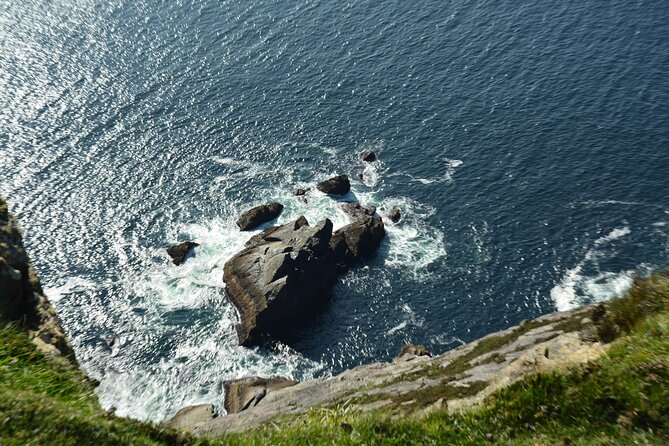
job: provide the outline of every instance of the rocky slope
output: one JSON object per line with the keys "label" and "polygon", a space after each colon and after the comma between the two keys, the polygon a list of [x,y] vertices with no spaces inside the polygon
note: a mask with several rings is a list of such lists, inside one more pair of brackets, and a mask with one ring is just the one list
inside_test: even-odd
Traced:
{"label": "rocky slope", "polygon": [[[256,427],[276,417],[304,413],[312,409],[343,404],[362,412],[381,410],[399,415],[421,414],[437,408],[458,410],[479,404],[487,395],[532,373],[551,370],[593,360],[603,353],[607,346],[600,342],[590,317],[594,307],[588,306],[573,311],[550,314],[480,339],[435,357],[405,353],[391,363],[378,363],[360,366],[333,377],[308,381],[276,390],[264,389],[260,401],[254,393],[255,400],[240,412],[216,417],[211,409],[202,417],[192,417],[185,423],[177,419],[173,422],[199,435],[214,436],[227,432],[240,431]],[[420,349],[413,349],[414,353],[421,353]]]}
{"label": "rocky slope", "polygon": [[38,348],[48,354],[58,356],[64,355],[72,357],[72,350],[53,308],[44,294],[38,277],[23,245],[23,237],[22,232],[14,216],[9,212],[6,200],[0,195],[0,323],[15,323],[27,329]]}

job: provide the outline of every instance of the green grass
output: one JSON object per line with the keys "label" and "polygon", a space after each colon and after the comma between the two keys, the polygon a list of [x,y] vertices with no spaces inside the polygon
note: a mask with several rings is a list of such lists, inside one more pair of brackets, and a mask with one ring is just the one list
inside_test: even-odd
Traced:
{"label": "green grass", "polygon": [[[669,277],[657,275],[637,282],[626,296],[594,311],[592,317],[600,333],[608,340],[615,339],[606,355],[592,363],[566,371],[535,375],[493,394],[480,408],[452,415],[441,409],[426,416],[394,416],[388,411],[359,414],[349,405],[314,409],[305,415],[278,418],[260,428],[211,440],[210,444],[237,445],[318,445],[322,444],[457,445],[505,444],[512,445],[669,445]],[[26,336],[12,329],[0,330],[0,445],[173,444],[194,444],[196,440],[152,425],[117,418],[100,410],[90,385],[80,373],[66,364],[45,359],[35,351]],[[431,395],[421,395],[420,399],[431,400]]]}
{"label": "green grass", "polygon": [[15,328],[0,328],[0,445],[140,445],[195,444],[191,437],[148,424],[114,417],[101,409],[93,392],[93,386],[83,375],[65,360],[48,359],[38,352],[25,334]]}

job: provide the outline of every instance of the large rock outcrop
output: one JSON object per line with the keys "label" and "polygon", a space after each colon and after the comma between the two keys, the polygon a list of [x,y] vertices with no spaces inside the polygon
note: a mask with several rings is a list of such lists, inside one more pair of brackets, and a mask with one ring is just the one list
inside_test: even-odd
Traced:
{"label": "large rock outcrop", "polygon": [[0,324],[13,322],[27,329],[37,347],[45,353],[57,356],[63,355],[72,356],[72,349],[62,329],[54,309],[44,294],[39,279],[23,245],[22,233],[13,215],[9,213],[7,204],[4,198],[0,196]]}
{"label": "large rock outcrop", "polygon": [[280,338],[296,323],[301,322],[309,312],[326,303],[337,274],[343,271],[362,257],[370,257],[378,247],[385,233],[382,218],[363,214],[360,219],[334,232],[332,222],[327,219],[312,227],[303,216],[286,225],[269,228],[251,238],[246,244],[246,248],[231,258],[224,266],[224,281],[226,285],[226,293],[239,312],[240,322],[236,327],[240,345],[253,345],[260,342],[264,333]]}
{"label": "large rock outcrop", "polygon": [[246,211],[240,216],[236,223],[240,229],[240,230],[245,231],[251,230],[262,224],[270,221],[278,217],[283,210],[283,205],[277,202],[273,202],[273,203],[257,206]]}
{"label": "large rock outcrop", "polygon": [[280,337],[292,323],[303,318],[306,313],[326,302],[337,273],[337,261],[330,247],[333,226],[331,221],[326,219],[311,228],[305,218],[301,218],[286,225],[270,228],[250,239],[245,249],[234,256],[224,265],[224,280],[228,297],[238,310],[240,319],[237,329],[240,345],[252,345],[259,341],[262,334],[267,333]]}

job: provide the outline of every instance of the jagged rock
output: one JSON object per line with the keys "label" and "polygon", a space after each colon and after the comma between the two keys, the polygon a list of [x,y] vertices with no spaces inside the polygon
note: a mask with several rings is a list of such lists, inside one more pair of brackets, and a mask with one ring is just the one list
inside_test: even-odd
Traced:
{"label": "jagged rock", "polygon": [[74,359],[72,349],[54,309],[44,294],[37,274],[23,245],[23,238],[22,233],[15,218],[9,211],[4,197],[0,196],[0,324],[12,322],[27,330],[34,344],[43,352],[49,355],[62,356]]}
{"label": "jagged rock", "polygon": [[225,398],[224,403],[224,407],[228,414],[238,413],[255,406],[270,392],[292,386],[299,382],[282,377],[277,376],[271,378],[251,377],[243,378],[224,382]]}
{"label": "jagged rock", "polygon": [[257,206],[246,211],[240,216],[236,223],[240,229],[240,230],[245,231],[251,230],[262,224],[270,221],[276,218],[281,214],[283,207],[280,203],[274,202],[269,204]]}
{"label": "jagged rock", "polygon": [[240,345],[251,345],[259,342],[262,334],[267,333],[280,337],[293,323],[298,322],[310,311],[326,302],[337,273],[337,261],[329,245],[333,227],[332,222],[326,219],[313,227],[309,226],[306,218],[302,217],[286,225],[271,228],[251,238],[244,249],[229,260],[224,267],[224,281],[226,285],[226,293],[239,312],[240,322],[236,327]]}
{"label": "jagged rock", "polygon": [[330,195],[343,195],[347,194],[350,190],[350,182],[348,176],[344,175],[340,175],[329,179],[322,182],[317,185],[317,189],[320,191]]}
{"label": "jagged rock", "polygon": [[377,160],[377,156],[376,156],[375,152],[374,152],[370,150],[363,150],[359,155],[359,156],[362,161],[369,162],[373,162]]}
{"label": "jagged rock", "polygon": [[174,417],[167,422],[167,426],[177,429],[192,429],[200,423],[204,423],[213,419],[217,416],[214,406],[211,404],[201,404],[197,405],[189,406],[180,409]]}
{"label": "jagged rock", "polygon": [[195,247],[199,246],[199,244],[191,241],[187,241],[170,247],[167,250],[168,255],[172,258],[172,262],[177,266],[182,264],[186,259],[191,250]]}
{"label": "jagged rock", "polygon": [[383,220],[377,216],[368,216],[364,218],[338,229],[333,235],[330,244],[339,262],[340,266],[350,266],[360,258],[364,258],[371,257],[377,249],[385,235]]}
{"label": "jagged rock", "polygon": [[352,218],[353,221],[364,219],[370,216],[374,216],[376,212],[376,208],[371,206],[370,207],[364,206],[358,203],[342,203],[340,206],[343,211]]}
{"label": "jagged rock", "polygon": [[409,361],[417,357],[422,356],[431,356],[429,350],[424,346],[419,344],[417,345],[409,343],[406,343],[401,349],[398,355],[396,356],[395,361]]}
{"label": "jagged rock", "polygon": [[387,217],[394,223],[398,223],[401,218],[401,213],[399,209],[395,208],[394,207],[387,215]]}

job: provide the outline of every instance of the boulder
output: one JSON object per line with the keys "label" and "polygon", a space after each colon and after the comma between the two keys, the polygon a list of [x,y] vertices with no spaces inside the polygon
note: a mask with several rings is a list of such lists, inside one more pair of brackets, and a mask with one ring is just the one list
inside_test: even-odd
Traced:
{"label": "boulder", "polygon": [[376,208],[371,206],[364,206],[358,203],[343,203],[339,206],[345,213],[351,217],[353,221],[364,219],[370,216],[374,216],[376,212]]}
{"label": "boulder", "polygon": [[387,216],[393,223],[396,223],[400,221],[401,217],[401,213],[399,209],[395,208],[391,210],[390,210]]}
{"label": "boulder", "polygon": [[385,231],[383,221],[379,216],[367,216],[355,222],[338,229],[333,235],[330,242],[333,251],[341,267],[349,266],[356,262],[359,258],[367,258],[372,256],[377,249],[385,235]]}
{"label": "boulder", "polygon": [[370,150],[365,150],[361,152],[360,152],[359,156],[362,161],[367,162],[373,162],[377,160],[377,156],[376,156],[375,152],[374,152]]}
{"label": "boulder", "polygon": [[431,356],[429,350],[424,346],[419,344],[417,345],[409,343],[406,343],[401,349],[399,353],[395,359],[396,362],[409,361],[414,359],[420,356]]}
{"label": "boulder", "polygon": [[187,241],[170,247],[167,250],[168,255],[172,258],[173,263],[177,266],[181,264],[186,260],[187,256],[193,248],[199,246],[199,244],[191,241]]}
{"label": "boulder", "polygon": [[250,377],[228,381],[224,382],[225,398],[224,403],[224,407],[228,414],[232,414],[241,412],[255,406],[268,394],[273,391],[292,386],[299,382],[282,377],[277,376],[270,378]]}
{"label": "boulder", "polygon": [[348,176],[344,175],[340,175],[329,179],[322,182],[317,185],[318,190],[325,193],[329,195],[343,195],[347,194],[350,190],[350,182]]}
{"label": "boulder", "polygon": [[269,204],[257,206],[246,211],[239,217],[236,223],[240,229],[240,230],[245,231],[251,230],[262,224],[270,221],[276,218],[281,214],[283,207],[280,203],[274,202]]}
{"label": "boulder", "polygon": [[293,190],[293,194],[296,196],[303,196],[312,189],[308,188],[296,188]]}
{"label": "boulder", "polygon": [[313,227],[303,217],[286,225],[270,228],[251,238],[244,249],[229,260],[224,267],[224,281],[226,285],[226,293],[239,312],[240,322],[236,327],[240,345],[256,345],[266,333],[279,337],[309,312],[326,302],[337,274],[337,260],[329,245],[333,227],[332,222],[326,219]]}
{"label": "boulder", "polygon": [[168,426],[175,429],[180,429],[187,430],[191,429],[200,423],[204,423],[213,419],[217,416],[214,406],[211,404],[201,404],[197,405],[189,406],[180,409],[174,417],[167,422]]}

